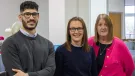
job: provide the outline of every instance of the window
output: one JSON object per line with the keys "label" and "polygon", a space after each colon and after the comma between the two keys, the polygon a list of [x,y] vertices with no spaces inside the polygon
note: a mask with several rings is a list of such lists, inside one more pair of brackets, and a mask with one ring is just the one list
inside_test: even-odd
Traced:
{"label": "window", "polygon": [[134,39],[135,37],[135,10],[134,12],[135,6],[125,6],[125,29],[126,39]]}

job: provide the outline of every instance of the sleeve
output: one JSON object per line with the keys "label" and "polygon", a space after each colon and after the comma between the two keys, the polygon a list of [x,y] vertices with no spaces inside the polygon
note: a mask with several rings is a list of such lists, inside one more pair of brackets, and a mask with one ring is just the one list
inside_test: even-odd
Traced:
{"label": "sleeve", "polygon": [[126,44],[125,46],[123,42],[123,47],[121,55],[122,54],[123,67],[126,74],[126,76],[132,76],[133,71],[135,67],[134,64],[133,59],[127,47],[126,48]]}
{"label": "sleeve", "polygon": [[55,65],[55,56],[54,47],[52,43],[50,41],[48,45],[50,46],[48,46],[49,48],[49,55],[47,61],[46,59],[46,64],[45,68],[39,71],[33,72],[28,72],[29,76],[53,76],[55,71],[56,66]]}
{"label": "sleeve", "polygon": [[92,61],[91,72],[92,76],[98,76],[97,67],[96,58],[95,53],[93,48],[91,48],[90,52],[91,50]]}
{"label": "sleeve", "polygon": [[5,70],[8,72],[9,76],[12,76],[16,73],[12,71],[12,67],[13,68],[19,69],[23,71],[20,60],[18,54],[18,50],[17,52],[16,44],[12,41],[14,40],[8,39],[7,40],[6,39],[2,45],[1,52],[2,50],[2,60],[5,67]]}
{"label": "sleeve", "polygon": [[62,49],[58,48],[57,47],[55,59],[56,63],[56,70],[54,76],[63,76],[63,56],[62,52],[59,51]]}

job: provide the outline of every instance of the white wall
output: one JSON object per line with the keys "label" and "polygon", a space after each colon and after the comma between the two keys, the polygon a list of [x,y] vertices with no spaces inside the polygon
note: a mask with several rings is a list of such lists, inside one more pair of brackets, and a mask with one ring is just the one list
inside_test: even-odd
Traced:
{"label": "white wall", "polygon": [[83,19],[85,22],[87,27],[88,33],[89,35],[89,0],[65,0],[65,24],[67,28],[67,24],[69,20],[70,19],[75,16],[79,16],[79,17],[83,18]]}
{"label": "white wall", "polygon": [[49,40],[51,40],[55,45],[59,45],[64,43],[65,41],[66,34],[65,33],[66,29],[65,31],[65,0],[49,0]]}
{"label": "white wall", "polygon": [[0,35],[3,36],[4,36],[5,32],[4,32],[6,28],[10,27],[16,20],[17,22],[17,16],[19,12],[19,6],[18,8],[19,4],[20,1],[18,0],[13,1],[9,0],[3,0],[5,1],[1,1],[0,4],[0,10],[1,8],[0,17],[1,17],[0,20]]}
{"label": "white wall", "polygon": [[89,12],[90,10],[90,17],[89,15],[90,21],[90,29],[89,27],[90,31],[90,36],[92,36],[96,33],[94,32],[95,26],[95,24],[97,16],[102,13],[107,14],[108,12],[108,8],[107,4],[108,2],[107,1],[109,0],[90,0],[89,4],[90,2],[89,7],[90,7]]}
{"label": "white wall", "polygon": [[[40,17],[37,29],[38,33],[47,38],[51,40],[54,44],[58,45],[64,43],[66,38],[66,31],[67,23],[69,20],[71,18],[75,16],[79,16],[83,18],[87,26],[88,30],[88,36],[90,36],[94,35],[94,29],[95,21],[97,17],[97,15],[101,13],[116,12],[123,12],[124,8],[124,0],[88,0],[32,0],[39,4],[39,9]],[[0,17],[1,24],[0,31],[1,29],[0,35],[4,35],[4,30],[9,27],[15,22],[18,20],[17,17],[19,13],[19,7],[21,2],[26,0],[5,0],[0,2],[0,10],[1,8]],[[6,8],[2,7],[5,6],[6,6]],[[124,22],[123,25],[124,26]],[[124,27],[122,28],[124,29]],[[110,4],[107,4],[108,3]]]}
{"label": "white wall", "polygon": [[56,0],[58,1],[54,0],[49,0],[49,38],[55,45],[59,45],[64,43],[66,40],[66,32],[67,24],[69,20],[70,19],[75,16],[79,16],[83,18],[86,23],[87,27],[89,24],[89,8],[88,10],[89,6],[88,8],[89,4],[88,6],[89,3],[88,2],[90,1],[86,0]]}
{"label": "white wall", "polygon": [[65,24],[67,28],[67,24],[69,20],[70,19],[75,16],[78,16],[78,4],[77,0],[65,0]]}
{"label": "white wall", "polygon": [[78,11],[78,15],[82,18],[83,18],[86,24],[88,35],[89,37],[90,33],[90,28],[89,30],[90,21],[89,14],[90,16],[89,8],[90,10],[89,4],[89,0],[79,0],[78,3],[79,1],[78,5],[79,3],[78,8],[79,8]]}
{"label": "white wall", "polygon": [[[0,10],[1,8],[0,17],[1,17],[0,20],[1,25],[0,26],[0,36],[5,36],[5,32],[4,32],[6,28],[11,27],[13,23],[17,21],[18,20],[18,16],[20,12],[20,5],[22,1],[26,1],[24,0],[2,0],[0,3]],[[39,22],[37,28],[38,33],[47,38],[49,38],[49,29],[48,31],[49,27],[49,19],[48,4],[48,0],[31,0],[37,2],[39,5],[39,9],[40,17]]]}
{"label": "white wall", "polygon": [[108,4],[109,8],[108,11],[111,12],[116,12],[117,14],[117,12],[122,14],[122,19],[121,17],[122,21],[122,26],[121,30],[123,30],[121,32],[122,38],[125,38],[125,15],[124,14],[125,8],[124,4],[125,6],[124,1],[125,0],[108,0]]}
{"label": "white wall", "polygon": [[111,12],[124,12],[124,0],[108,0],[108,4],[109,8],[108,11]]}

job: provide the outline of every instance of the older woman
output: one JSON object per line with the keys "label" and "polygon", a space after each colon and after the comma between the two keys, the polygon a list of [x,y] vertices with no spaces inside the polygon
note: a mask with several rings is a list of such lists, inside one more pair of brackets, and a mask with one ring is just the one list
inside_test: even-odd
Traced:
{"label": "older woman", "polygon": [[97,18],[95,26],[95,35],[94,37],[90,37],[88,40],[89,45],[93,46],[93,47],[95,51],[97,63],[98,75],[101,76],[131,76],[134,68],[134,65],[133,60],[130,53],[128,49],[124,43],[123,41],[116,37],[113,37],[113,25],[111,21],[111,20],[107,14],[100,14]]}

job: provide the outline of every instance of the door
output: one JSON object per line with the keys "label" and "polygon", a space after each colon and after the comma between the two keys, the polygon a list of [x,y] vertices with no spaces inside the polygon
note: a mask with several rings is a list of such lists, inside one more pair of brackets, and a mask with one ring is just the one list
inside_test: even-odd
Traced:
{"label": "door", "polygon": [[113,24],[113,35],[121,39],[121,27],[122,21],[121,16],[122,18],[122,13],[111,13],[110,11],[109,16]]}

